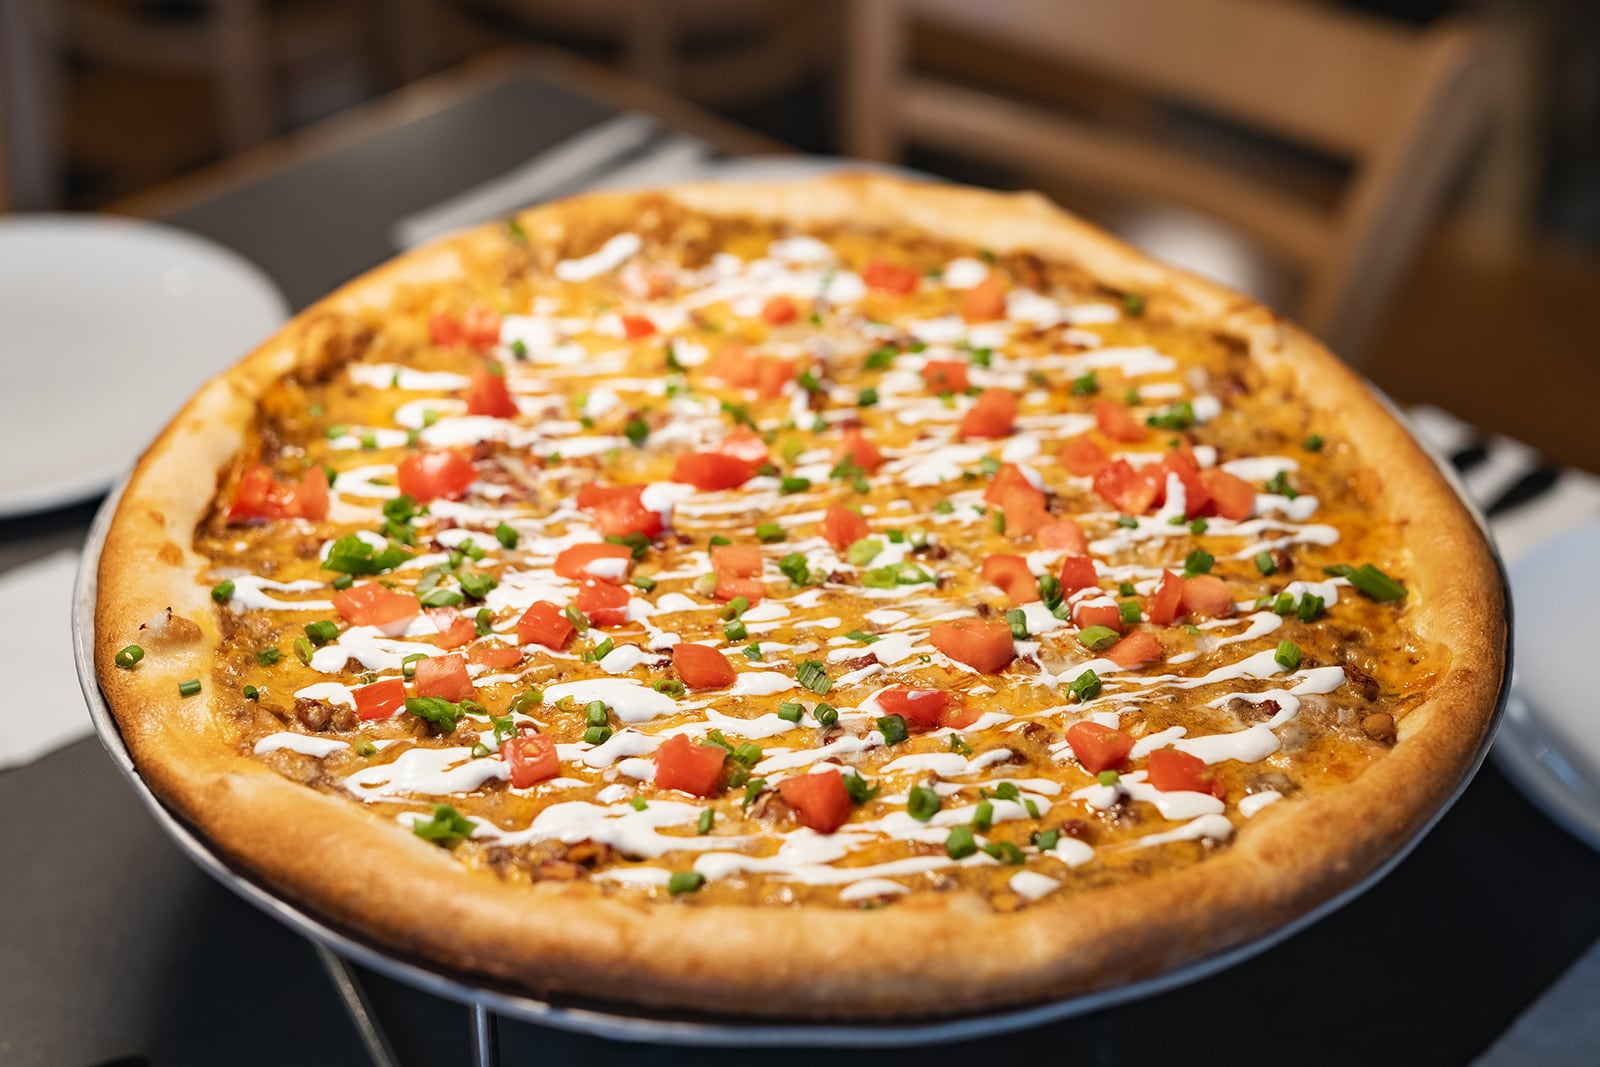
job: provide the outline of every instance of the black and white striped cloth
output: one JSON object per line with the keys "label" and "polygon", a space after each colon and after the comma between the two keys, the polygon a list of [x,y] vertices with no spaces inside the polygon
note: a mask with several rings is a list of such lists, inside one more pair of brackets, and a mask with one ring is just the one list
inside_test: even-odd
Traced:
{"label": "black and white striped cloth", "polygon": [[1472,500],[1483,512],[1507,564],[1522,556],[1546,539],[1600,517],[1600,478],[1582,471],[1554,466],[1529,445],[1501,435],[1486,434],[1438,408],[1424,405],[1409,409],[1407,415],[1419,438],[1450,462]]}

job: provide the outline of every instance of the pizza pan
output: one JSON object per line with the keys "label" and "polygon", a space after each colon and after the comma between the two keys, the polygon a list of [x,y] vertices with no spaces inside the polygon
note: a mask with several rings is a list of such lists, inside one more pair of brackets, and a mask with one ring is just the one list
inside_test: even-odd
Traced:
{"label": "pizza pan", "polygon": [[[73,601],[73,647],[79,679],[100,741],[156,821],[188,857],[225,887],[296,932],[348,960],[413,987],[470,1006],[481,1029],[487,1012],[535,1024],[626,1042],[732,1047],[897,1047],[948,1043],[1019,1031],[1159,993],[1212,975],[1269,949],[1357,897],[1396,867],[1457,800],[1482,763],[1505,706],[1509,686],[1502,682],[1490,728],[1455,791],[1416,834],[1360,883],[1257,939],[1149,979],[1083,995],[1015,1009],[905,1022],[803,1022],[720,1017],[663,1011],[575,998],[536,998],[507,985],[452,970],[375,943],[279,895],[276,890],[223,856],[206,838],[163,804],[137,771],[96,679],[93,656],[98,564],[107,530],[126,481],[109,493],[93,523],[84,549]],[[1510,678],[1511,645],[1508,626],[1505,678]],[[1496,551],[1494,555],[1503,590],[1507,575]],[[1480,526],[1488,528],[1480,513],[1467,502]],[[1465,502],[1459,479],[1450,480]]]}

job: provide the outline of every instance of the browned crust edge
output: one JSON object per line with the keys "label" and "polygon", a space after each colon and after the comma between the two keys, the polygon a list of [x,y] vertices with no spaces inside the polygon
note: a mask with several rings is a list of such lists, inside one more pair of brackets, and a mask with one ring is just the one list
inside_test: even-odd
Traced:
{"label": "browned crust edge", "polygon": [[[190,547],[193,531],[265,388],[294,363],[296,342],[322,312],[384,306],[396,284],[448,276],[491,236],[478,230],[409,254],[356,280],[297,317],[278,336],[198,393],[142,458],[127,488],[101,554],[95,649],[98,676],[137,766],[158,794],[233,860],[307,908],[373,939],[461,970],[509,979],[537,993],[573,992],[722,1014],[846,1018],[939,1015],[1057,998],[1145,978],[1257,938],[1354,886],[1410,840],[1457,788],[1482,746],[1501,684],[1506,636],[1502,588],[1491,552],[1472,519],[1427,456],[1350,371],[1304,333],[1256,304],[1211,283],[1156,263],[1031,194],[1006,195],[853,174],[795,185],[689,184],[664,191],[687,206],[712,213],[772,217],[796,225],[863,219],[910,225],[1000,251],[1025,248],[1078,263],[1109,284],[1148,294],[1154,308],[1218,325],[1241,338],[1261,365],[1289,373],[1325,423],[1336,426],[1384,476],[1377,514],[1402,526],[1409,546],[1407,620],[1423,639],[1449,643],[1454,659],[1430,701],[1409,714],[1396,749],[1334,795],[1287,799],[1258,814],[1223,853],[1148,883],[1058,896],[1005,916],[956,898],[934,907],[849,910],[624,904],[579,886],[512,886],[473,874],[435,847],[349,803],[299,787],[241,753],[207,697],[178,698],[182,678],[209,678],[216,616],[194,575],[203,563]],[[536,209],[521,218],[534,244],[556,237],[578,220],[595,225],[630,217],[647,194],[601,194]],[[160,650],[132,673],[112,667],[114,651],[137,638],[140,622],[168,607],[200,624],[202,640]]]}

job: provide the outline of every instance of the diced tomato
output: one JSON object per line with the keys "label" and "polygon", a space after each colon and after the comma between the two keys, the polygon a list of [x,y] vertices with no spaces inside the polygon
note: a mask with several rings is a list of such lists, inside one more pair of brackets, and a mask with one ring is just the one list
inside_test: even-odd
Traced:
{"label": "diced tomato", "polygon": [[862,279],[869,289],[904,295],[915,291],[920,281],[918,272],[913,268],[880,260],[874,260],[868,263],[862,274]]}
{"label": "diced tomato", "polygon": [[459,654],[429,657],[415,662],[415,683],[418,696],[427,697],[436,697],[455,702],[475,697],[475,690],[466,669],[466,660]]}
{"label": "diced tomato", "polygon": [[710,552],[713,569],[720,574],[724,573],[736,577],[757,577],[763,572],[763,558],[759,546],[750,544],[736,544],[714,546]]}
{"label": "diced tomato", "polygon": [[415,594],[389,589],[376,583],[368,582],[335,592],[332,598],[333,607],[344,619],[354,625],[385,627],[413,618],[422,610]]}
{"label": "diced tomato", "polygon": [[1031,572],[1024,557],[1010,554],[994,554],[984,559],[981,568],[981,573],[984,580],[999,587],[1006,595],[1011,604],[1019,605],[1039,600],[1037,580]]}
{"label": "diced tomato", "polygon": [[685,734],[675,734],[656,750],[654,783],[658,788],[678,790],[700,796],[710,796],[717,792],[727,751],[719,746],[693,744]]}
{"label": "diced tomato", "polygon": [[1014,539],[1033,535],[1052,520],[1046,507],[1044,494],[1030,485],[1011,487],[1005,490],[994,506],[1003,514],[1005,533]]}
{"label": "diced tomato", "polygon": [[1184,579],[1169,571],[1164,571],[1161,579],[1154,593],[1147,604],[1146,614],[1150,622],[1157,625],[1169,625],[1176,621],[1182,614]]}
{"label": "diced tomato", "polygon": [[959,425],[959,437],[964,438],[999,438],[1008,436],[1012,433],[1017,411],[1017,401],[1014,393],[1001,388],[989,388],[980,393],[973,407],[966,412]]}
{"label": "diced tomato", "polygon": [[773,325],[782,325],[794,321],[798,315],[798,309],[793,299],[786,295],[778,295],[769,299],[763,307],[761,315],[767,322]]}
{"label": "diced tomato", "polygon": [[626,579],[632,566],[632,551],[628,546],[603,542],[574,545],[560,552],[553,563],[556,575],[577,581],[592,579],[619,584]]}
{"label": "diced tomato", "polygon": [[465,332],[461,320],[451,312],[440,311],[432,314],[429,321],[431,342],[438,346],[451,347],[462,344],[465,340]]}
{"label": "diced tomato", "polygon": [[1092,559],[1086,556],[1069,556],[1063,559],[1059,576],[1063,594],[1069,594],[1079,589],[1098,586],[1099,578]]}
{"label": "diced tomato", "polygon": [[290,518],[323,519],[326,515],[329,503],[329,487],[325,471],[320,467],[311,468],[295,485],[283,485],[275,481],[269,468],[258,465],[247,470],[238,483],[228,513],[229,521]]}
{"label": "diced tomato", "polygon": [[1187,791],[1213,794],[1221,798],[1223,794],[1221,784],[1212,776],[1203,760],[1191,754],[1168,748],[1150,752],[1147,763],[1148,780],[1153,787],[1164,792],[1177,791]]}
{"label": "diced tomato", "polygon": [[699,452],[680,455],[675,463],[671,481],[690,484],[701,490],[712,491],[731,489],[741,486],[756,474],[760,464],[715,452]]}
{"label": "diced tomato", "polygon": [[1098,774],[1103,771],[1119,769],[1124,766],[1135,742],[1133,737],[1123,732],[1088,720],[1077,722],[1066,731],[1065,737],[1080,765],[1091,774]]}
{"label": "diced tomato", "polygon": [[998,469],[985,491],[984,498],[985,502],[991,504],[998,503],[1009,490],[1021,489],[1039,492],[1017,464],[1007,462]]}
{"label": "diced tomato", "polygon": [[650,318],[640,315],[621,315],[621,322],[625,338],[630,339],[637,339],[650,336],[658,332],[655,324]]}
{"label": "diced tomato", "polygon": [[1139,472],[1155,490],[1154,504],[1166,503],[1168,479],[1176,477],[1184,488],[1185,515],[1190,519],[1209,512],[1212,496],[1211,491],[1192,464],[1192,456],[1187,464],[1183,458],[1187,453],[1187,448],[1168,455],[1160,464],[1151,465]]}
{"label": "diced tomato", "polygon": [[397,481],[401,493],[412,495],[420,504],[440,498],[451,500],[461,498],[477,478],[472,462],[463,453],[453,450],[411,452],[398,464]]}
{"label": "diced tomato", "polygon": [[527,788],[539,782],[555,777],[560,771],[559,757],[555,742],[550,736],[543,734],[524,734],[507,739],[501,746],[501,756],[510,767],[510,784],[515,788]]}
{"label": "diced tomato", "polygon": [[509,391],[503,370],[496,365],[485,362],[474,368],[466,395],[468,414],[504,418],[515,417],[520,411]]}
{"label": "diced tomato", "polygon": [[955,701],[955,695],[946,690],[897,687],[877,693],[876,700],[887,714],[899,714],[912,729],[932,730],[946,724],[947,713]]}
{"label": "diced tomato", "polygon": [[1070,555],[1087,555],[1089,551],[1088,539],[1079,525],[1071,517],[1047,521],[1034,534],[1040,547],[1046,549],[1064,549]]}
{"label": "diced tomato", "polygon": [[1004,317],[1006,310],[1006,295],[1000,280],[991,274],[978,284],[967,290],[962,299],[961,306],[962,317],[969,322],[979,322],[990,321]]}
{"label": "diced tomato", "polygon": [[680,642],[671,649],[673,666],[682,682],[690,688],[719,688],[732,685],[736,677],[736,670],[722,653],[712,647],[684,642]]}
{"label": "diced tomato", "polygon": [[1139,515],[1144,513],[1154,504],[1157,497],[1157,487],[1149,480],[1140,476],[1123,458],[1117,458],[1101,468],[1093,477],[1093,487],[1096,493],[1118,510],[1130,515]]}
{"label": "diced tomato", "polygon": [[1233,615],[1235,606],[1232,596],[1224,580],[1214,575],[1205,574],[1188,578],[1183,581],[1182,604],[1190,614],[1216,618]]}
{"label": "diced tomato", "polygon": [[719,574],[717,585],[713,595],[719,600],[725,602],[743,597],[752,605],[759,603],[765,598],[766,589],[762,580],[758,578],[741,578]]}
{"label": "diced tomato", "polygon": [[575,632],[575,628],[565,615],[562,608],[549,601],[535,601],[525,612],[518,621],[517,631],[519,644],[536,643],[557,650],[563,649]]}
{"label": "diced tomato", "polygon": [[985,674],[1001,671],[1015,656],[1014,640],[1009,626],[1003,619],[965,619],[933,626],[928,640],[941,652],[952,659],[966,664]]}
{"label": "diced tomato", "polygon": [[1136,443],[1148,439],[1148,429],[1140,423],[1126,404],[1113,400],[1101,400],[1094,403],[1093,410],[1097,424],[1102,432],[1113,440],[1128,443]]}
{"label": "diced tomato", "polygon": [[436,646],[447,650],[457,648],[474,640],[477,635],[474,621],[452,608],[429,609],[428,615],[440,632],[431,640]]}
{"label": "diced tomato", "polygon": [[765,463],[769,457],[769,447],[759,434],[746,426],[741,426],[730,433],[713,446],[712,451],[756,464]]}
{"label": "diced tomato", "polygon": [[403,680],[397,678],[391,678],[355,688],[352,692],[358,717],[362,720],[372,720],[391,717],[403,706],[406,694]]}
{"label": "diced tomato", "polygon": [[968,365],[962,362],[953,360],[929,360],[923,368],[923,376],[929,390],[935,393],[951,392],[956,393],[964,393],[969,386]]}
{"label": "diced tomato", "polygon": [[1132,668],[1162,659],[1166,653],[1158,637],[1142,629],[1124,637],[1100,655],[1123,668]]}
{"label": "diced tomato", "polygon": [[1074,625],[1082,629],[1094,626],[1103,626],[1121,633],[1123,628],[1119,607],[1113,603],[1096,603],[1087,601],[1078,603],[1074,608],[1072,614]]}
{"label": "diced tomato", "polygon": [[487,645],[468,652],[468,662],[499,670],[509,669],[520,665],[523,660],[523,654],[520,649],[503,645]]}
{"label": "diced tomato", "polygon": [[501,329],[501,315],[481,305],[475,305],[467,311],[462,324],[462,329],[465,341],[470,345],[477,347],[487,347],[498,343]]}
{"label": "diced tomato", "polygon": [[778,791],[781,797],[795,812],[801,824],[820,834],[832,834],[849,819],[852,807],[851,799],[838,770],[829,769],[820,772],[801,774],[785,779],[778,783]]}
{"label": "diced tomato", "polygon": [[576,497],[576,504],[593,515],[595,523],[602,535],[623,537],[635,533],[654,538],[666,526],[661,513],[643,506],[642,497],[647,486],[643,484],[608,486],[589,484],[581,488]]}
{"label": "diced tomato", "polygon": [[797,361],[768,355],[753,356],[743,345],[731,345],[724,348],[707,363],[705,372],[737,388],[754,389],[763,397],[772,397],[780,394],[786,384],[793,380],[797,371]]}
{"label": "diced tomato", "polygon": [[870,535],[870,528],[864,518],[858,513],[843,505],[835,504],[829,507],[820,525],[820,533],[841,553],[850,545]]}
{"label": "diced tomato", "polygon": [[1079,436],[1064,443],[1058,453],[1058,460],[1072,476],[1087,477],[1095,475],[1110,461],[1108,454],[1097,443],[1085,436]]}
{"label": "diced tomato", "polygon": [[864,472],[873,473],[883,462],[882,452],[868,439],[859,427],[850,427],[844,430],[843,439],[836,447],[833,454],[833,459],[836,464],[848,459]]}
{"label": "diced tomato", "polygon": [[1202,472],[1200,476],[1211,493],[1216,513],[1223,518],[1237,521],[1248,519],[1254,511],[1254,489],[1249,483],[1222,470],[1212,469]]}
{"label": "diced tomato", "polygon": [[574,606],[596,626],[614,626],[626,623],[631,596],[627,589],[610,582],[586,578],[581,583],[580,588],[574,600]]}

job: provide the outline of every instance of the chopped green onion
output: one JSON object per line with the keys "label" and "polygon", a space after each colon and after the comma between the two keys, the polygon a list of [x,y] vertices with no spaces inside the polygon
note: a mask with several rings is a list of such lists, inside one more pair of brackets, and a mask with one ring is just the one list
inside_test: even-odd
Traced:
{"label": "chopped green onion", "polygon": [[1120,776],[1118,772],[1114,770],[1109,769],[1100,771],[1097,775],[1097,780],[1100,785],[1105,786],[1115,786],[1120,780]]}
{"label": "chopped green onion", "polygon": [[907,739],[908,731],[906,723],[903,717],[897,714],[880,717],[876,720],[876,724],[883,735],[887,745],[894,745]]}
{"label": "chopped green onion", "polygon": [[583,738],[586,743],[593,745],[601,745],[611,738],[613,732],[609,726],[590,726],[585,731]]}
{"label": "chopped green onion", "polygon": [[972,823],[979,831],[987,831],[992,824],[994,810],[993,805],[988,799],[982,800],[975,808]]}
{"label": "chopped green onion", "polygon": [[1090,371],[1072,381],[1070,389],[1073,396],[1085,397],[1093,395],[1099,392],[1099,386],[1095,372]]}
{"label": "chopped green onion", "polygon": [[1013,638],[1017,640],[1027,640],[1030,636],[1025,612],[1020,608],[1012,608],[1005,613],[1005,618],[1010,628]]}
{"label": "chopped green onion", "polygon": [[762,523],[757,526],[755,531],[757,539],[763,543],[772,543],[781,542],[786,539],[786,532],[780,525],[773,523]]}
{"label": "chopped green onion", "polygon": [[180,695],[187,697],[198,694],[201,690],[201,683],[199,679],[191,679],[179,683],[178,688]]}
{"label": "chopped green onion", "polygon": [[1278,645],[1274,657],[1279,666],[1288,671],[1295,671],[1300,664],[1302,652],[1296,643],[1290,640],[1283,640]]}
{"label": "chopped green onion", "polygon": [[586,615],[570,602],[565,606],[563,614],[578,633],[583,634],[588,632],[590,624]]}
{"label": "chopped green onion", "polygon": [[133,669],[144,657],[145,653],[141,646],[129,644],[115,654],[114,661],[117,667],[124,669]]}
{"label": "chopped green onion", "polygon": [[890,346],[883,346],[868,354],[863,365],[866,370],[882,370],[891,366],[897,354],[896,350]]}
{"label": "chopped green onion", "polygon": [[1143,619],[1139,603],[1134,600],[1124,600],[1119,603],[1119,613],[1120,621],[1125,625],[1131,625],[1139,623]]}
{"label": "chopped green onion", "polygon": [[824,702],[817,705],[812,711],[820,726],[826,728],[835,725],[838,720],[838,712],[831,704]]}
{"label": "chopped green onion", "polygon": [[1103,685],[1094,670],[1084,670],[1069,686],[1069,691],[1079,702],[1085,702],[1099,695]]}
{"label": "chopped green onion", "polygon": [[1270,494],[1280,495],[1292,500],[1298,497],[1298,492],[1288,481],[1287,471],[1279,470],[1264,486],[1265,491]]}
{"label": "chopped green onion", "polygon": [[304,631],[313,644],[319,647],[337,639],[339,632],[337,624],[328,620],[318,620],[304,626]]}
{"label": "chopped green onion", "polygon": [[856,629],[844,635],[847,639],[864,644],[870,644],[878,642],[881,638],[877,635],[869,633]]}
{"label": "chopped green onion", "polygon": [[972,855],[978,850],[971,828],[967,826],[957,826],[950,833],[946,842],[946,851],[951,859],[959,860]]}
{"label": "chopped green onion", "polygon": [[258,689],[253,685],[245,685],[242,690],[242,694],[246,699],[254,701],[258,699],[259,695]]}
{"label": "chopped green onion", "polygon": [[702,835],[709,834],[713,826],[715,814],[713,810],[708,808],[702,811],[697,821],[697,834]]}
{"label": "chopped green onion", "polygon": [[1296,603],[1294,596],[1287,592],[1282,592],[1275,598],[1272,609],[1276,614],[1285,615],[1293,611]]}
{"label": "chopped green onion", "polygon": [[497,540],[505,549],[515,549],[519,542],[520,536],[517,530],[502,520],[497,524],[494,533]]}
{"label": "chopped green onion", "polygon": [[1215,561],[1214,556],[1202,549],[1196,549],[1186,556],[1182,575],[1187,578],[1209,573]]}
{"label": "chopped green onion", "polygon": [[322,564],[323,569],[342,573],[367,575],[380,573],[390,570],[411,558],[410,554],[393,544],[379,552],[352,533],[338,539],[330,546],[326,560]]}
{"label": "chopped green onion", "polygon": [[1297,618],[1303,622],[1311,622],[1320,616],[1326,606],[1323,597],[1308,593],[1302,595],[1297,610]]}
{"label": "chopped green onion", "polygon": [[475,828],[474,823],[450,805],[435,805],[433,819],[424,821],[419,819],[412,822],[412,830],[417,836],[446,848],[452,849],[471,836]]}
{"label": "chopped green onion", "polygon": [[210,594],[212,599],[219,603],[228,601],[232,596],[235,590],[235,582],[230,579],[226,579],[214,586]]}
{"label": "chopped green onion", "polygon": [[1136,589],[1133,583],[1125,581],[1119,584],[1119,595],[1126,597],[1131,597],[1136,595]]}
{"label": "chopped green onion", "polygon": [[1011,865],[1022,865],[1025,861],[1025,857],[1021,850],[1015,844],[1005,841],[992,841],[982,845],[982,851],[1004,864]]}
{"label": "chopped green onion", "polygon": [[342,591],[352,587],[354,583],[353,577],[348,574],[337,574],[330,584],[336,590]]}
{"label": "chopped green onion", "polygon": [[607,726],[609,722],[608,708],[602,700],[594,700],[586,704],[584,708],[587,726]]}
{"label": "chopped green onion", "polygon": [[1060,833],[1059,829],[1052,829],[1035,832],[1032,836],[1032,843],[1042,852],[1051,851],[1055,849],[1059,841]]}
{"label": "chopped green onion", "polygon": [[649,426],[643,419],[635,417],[628,420],[624,428],[624,434],[635,447],[642,447],[649,435]]}
{"label": "chopped green onion", "polygon": [[1305,438],[1302,443],[1302,448],[1307,451],[1312,452],[1319,452],[1323,447],[1325,442],[1322,436],[1316,434],[1312,434]]}
{"label": "chopped green onion", "polygon": [[791,583],[797,586],[808,585],[812,577],[805,557],[799,553],[790,553],[782,558],[778,564],[780,572],[790,579]]}
{"label": "chopped green onion", "polygon": [[1119,515],[1115,523],[1116,527],[1127,529],[1135,529],[1138,525],[1138,520],[1132,516],[1126,515]]}
{"label": "chopped green onion", "polygon": [[740,618],[744,612],[748,610],[750,606],[749,599],[741,595],[733,598],[725,604],[720,614],[721,618],[725,620],[735,620]]}
{"label": "chopped green onion", "polygon": [[355,750],[358,755],[365,757],[370,757],[376,755],[379,750],[375,744],[367,740],[363,740],[356,745]]}
{"label": "chopped green onion", "polygon": [[1269,576],[1276,572],[1277,568],[1270,551],[1262,551],[1255,556],[1254,561],[1259,573],[1263,576]]}
{"label": "chopped green onion", "polygon": [[866,566],[882,552],[884,547],[882,542],[874,538],[862,538],[849,545],[846,551],[845,558],[851,564],[857,566]]}
{"label": "chopped green onion", "polygon": [[276,647],[269,647],[258,650],[255,654],[255,658],[258,664],[262,666],[271,666],[276,664],[281,659],[281,651]]}
{"label": "chopped green onion", "polygon": [[1171,430],[1182,430],[1194,425],[1197,420],[1191,403],[1185,400],[1176,402],[1160,412],[1149,416],[1145,420],[1147,425],[1160,429]]}
{"label": "chopped green onion", "polygon": [[1198,536],[1205,533],[1208,528],[1208,524],[1204,518],[1197,518],[1189,523],[1189,529],[1191,534]]}
{"label": "chopped green onion", "polygon": [[880,791],[880,787],[874,786],[869,786],[865,779],[857,772],[853,772],[846,774],[841,774],[841,778],[851,799],[852,803],[860,805],[876,797]]}
{"label": "chopped green onion", "polygon": [[1077,640],[1084,646],[1092,651],[1101,651],[1116,643],[1120,636],[1116,630],[1104,626],[1094,625],[1082,629],[1077,635]]}
{"label": "chopped green onion", "polygon": [[742,650],[745,657],[753,661],[761,661],[763,658],[763,654],[758,643],[751,643]]}
{"label": "chopped green onion", "polygon": [[668,881],[667,886],[669,894],[675,896],[698,891],[704,886],[706,879],[704,875],[695,871],[673,872]]}
{"label": "chopped green onion", "polygon": [[423,720],[441,733],[449,733],[454,731],[460,718],[466,714],[461,706],[453,702],[437,697],[407,697],[405,701],[405,711]]}
{"label": "chopped green onion", "polygon": [[965,756],[971,756],[974,752],[973,748],[958,734],[952,733],[949,739],[949,748],[953,751]]}
{"label": "chopped green onion", "polygon": [[724,624],[723,629],[726,640],[730,642],[745,640],[748,636],[747,626],[741,620],[735,620]]}
{"label": "chopped green onion", "polygon": [[310,665],[313,652],[312,643],[305,637],[296,637],[293,646],[296,656],[303,664]]}
{"label": "chopped green onion", "polygon": [[1138,317],[1143,315],[1145,310],[1145,301],[1143,296],[1127,292],[1123,297],[1122,302],[1124,311],[1131,316]]}
{"label": "chopped green onion", "polygon": [[954,512],[954,506],[948,499],[941,499],[935,503],[934,508],[935,512],[939,514],[950,514]]}
{"label": "chopped green onion", "polygon": [[432,608],[451,607],[458,606],[465,602],[465,597],[460,591],[442,586],[436,586],[421,594],[418,599],[423,607]]}
{"label": "chopped green onion", "polygon": [[1346,578],[1361,593],[1379,602],[1387,602],[1404,598],[1407,594],[1405,587],[1373,564],[1367,563],[1358,568],[1342,565],[1324,568],[1325,573]]}
{"label": "chopped green onion", "polygon": [[492,615],[488,608],[481,608],[474,617],[475,631],[478,637],[489,636],[492,632]]}
{"label": "chopped green onion", "polygon": [[832,686],[832,679],[827,675],[825,667],[821,661],[813,660],[804,660],[797,666],[796,677],[800,684],[820,696],[827,694]]}
{"label": "chopped green onion", "polygon": [[910,792],[908,799],[907,810],[911,817],[921,822],[927,822],[942,808],[942,801],[935,789],[925,786],[915,786]]}
{"label": "chopped green onion", "polygon": [[638,796],[634,796],[628,800],[631,807],[638,811],[645,811],[648,807],[648,803],[645,798]]}
{"label": "chopped green onion", "polygon": [[858,406],[867,407],[876,405],[879,401],[879,395],[875,388],[869,387],[861,390],[858,395]]}
{"label": "chopped green onion", "polygon": [[631,580],[631,584],[637,588],[645,592],[649,592],[653,590],[657,584],[656,580],[644,575],[635,575]]}
{"label": "chopped green onion", "polygon": [[676,699],[681,697],[687,692],[682,682],[675,679],[659,679],[651,685],[653,689]]}
{"label": "chopped green onion", "polygon": [[1053,575],[1047,574],[1039,577],[1037,581],[1037,589],[1041,600],[1047,608],[1052,610],[1062,602],[1063,596],[1061,585],[1059,579]]}
{"label": "chopped green onion", "polygon": [[777,714],[781,719],[790,722],[799,722],[804,711],[803,705],[797,702],[784,702],[778,707]]}

